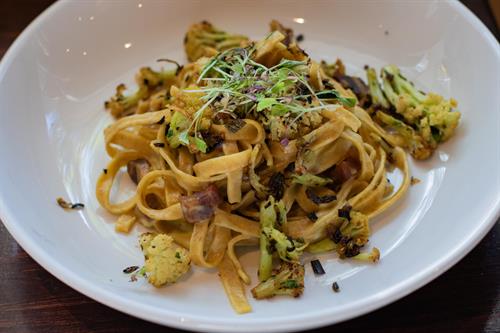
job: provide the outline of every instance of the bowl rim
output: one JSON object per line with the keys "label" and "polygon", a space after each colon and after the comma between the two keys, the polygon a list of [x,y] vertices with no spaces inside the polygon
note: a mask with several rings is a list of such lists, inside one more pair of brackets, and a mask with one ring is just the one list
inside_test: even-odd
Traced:
{"label": "bowl rim", "polygon": [[[257,330],[264,332],[280,332],[310,329],[337,323],[357,317],[373,311],[394,302],[415,291],[433,280],[448,270],[472,250],[483,238],[495,224],[500,216],[500,193],[494,198],[492,206],[483,219],[472,233],[449,252],[424,270],[408,279],[403,280],[389,288],[384,290],[384,297],[379,297],[375,294],[358,302],[349,304],[341,313],[337,313],[335,317],[331,317],[332,311],[327,309],[317,311],[313,314],[294,316],[293,320],[254,319],[250,325],[232,326],[239,322],[229,319],[216,319],[177,312],[170,310],[147,308],[141,303],[110,292],[94,283],[91,283],[52,258],[50,254],[42,246],[32,241],[28,234],[23,231],[22,224],[16,222],[15,214],[8,207],[4,198],[5,194],[0,191],[0,219],[13,237],[26,252],[39,264],[46,270],[62,282],[86,296],[109,307],[132,316],[162,325],[166,325],[177,328],[191,330],[200,330],[210,332],[249,332]],[[30,23],[15,40],[4,55],[0,62],[0,81],[2,81],[7,69],[14,60],[15,56],[41,24],[59,11],[63,10],[72,1],[56,1],[47,8]],[[457,0],[446,2],[450,7],[465,18],[477,32],[485,37],[487,43],[496,54],[496,58],[500,60],[500,45],[489,29],[463,4]]]}

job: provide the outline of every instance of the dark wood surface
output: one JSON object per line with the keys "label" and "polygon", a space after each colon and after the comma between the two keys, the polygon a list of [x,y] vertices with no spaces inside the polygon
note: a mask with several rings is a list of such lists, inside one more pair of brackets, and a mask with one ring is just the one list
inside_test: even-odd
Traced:
{"label": "dark wood surface", "polygon": [[[500,225],[498,221],[495,226],[476,248],[453,268],[426,286],[397,302],[364,316],[330,327],[319,329],[313,332],[423,332],[500,332]],[[0,222],[0,332],[24,333],[63,332],[94,333],[117,332],[181,332],[171,328],[163,327],[134,318],[111,309],[84,296],[62,283],[37,264],[14,240]],[[52,0],[0,0],[0,57],[5,53],[9,46],[30,21],[50,4]],[[498,31],[493,17],[486,0],[469,0],[464,2],[490,29],[498,39]]]}

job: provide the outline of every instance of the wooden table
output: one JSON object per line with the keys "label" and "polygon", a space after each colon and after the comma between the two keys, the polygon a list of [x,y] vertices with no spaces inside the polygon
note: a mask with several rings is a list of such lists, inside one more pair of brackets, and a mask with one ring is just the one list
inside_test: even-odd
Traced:
{"label": "wooden table", "polygon": [[[468,256],[447,272],[431,283],[399,301],[372,313],[337,325],[316,330],[313,332],[328,332],[332,330],[339,332],[430,332],[468,332],[500,332],[500,225],[498,222],[488,235]],[[163,327],[134,318],[111,309],[84,296],[62,283],[39,266],[14,240],[0,222],[0,332],[12,333],[19,332],[53,333],[62,332],[158,332],[179,332],[179,330]],[[9,46],[30,21],[53,1],[50,0],[0,0],[0,57],[4,54]],[[469,0],[463,2],[475,12],[498,38],[498,31],[486,0]]]}

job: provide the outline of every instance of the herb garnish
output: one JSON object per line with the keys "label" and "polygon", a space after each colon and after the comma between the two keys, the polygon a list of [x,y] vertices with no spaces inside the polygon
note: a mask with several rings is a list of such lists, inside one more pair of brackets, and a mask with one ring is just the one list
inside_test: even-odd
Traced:
{"label": "herb garnish", "polygon": [[[267,67],[254,61],[252,57],[255,50],[255,45],[244,48],[233,48],[220,53],[212,58],[201,71],[197,84],[203,85],[198,89],[184,89],[184,93],[205,93],[200,99],[207,101],[191,117],[189,127],[179,134],[179,142],[184,145],[189,145],[191,140],[200,151],[204,152],[206,148],[204,141],[198,134],[198,128],[206,110],[210,107],[216,115],[221,112],[231,114],[237,118],[245,118],[249,117],[261,121],[266,127],[271,118],[277,117],[282,122],[285,129],[290,127],[307,113],[344,106],[351,107],[355,105],[357,99],[343,96],[336,90],[315,91],[308,82],[309,62],[284,59],[275,66]],[[272,138],[278,140],[283,138]]]}

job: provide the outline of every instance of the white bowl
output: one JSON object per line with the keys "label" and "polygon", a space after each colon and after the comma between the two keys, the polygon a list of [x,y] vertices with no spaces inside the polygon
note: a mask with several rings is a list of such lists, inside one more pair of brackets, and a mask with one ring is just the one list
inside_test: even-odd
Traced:
{"label": "white bowl", "polygon": [[[336,2],[268,2],[112,1],[88,0],[57,2],[30,25],[8,51],[0,65],[0,211],[2,220],[21,246],[41,265],[64,282],[86,295],[113,308],[150,321],[187,329],[209,331],[290,331],[331,324],[369,312],[404,296],[427,283],[448,269],[472,249],[494,224],[500,208],[500,130],[499,126],[500,86],[500,45],[477,18],[458,2],[431,1],[419,2],[342,1]],[[378,67],[388,63],[398,64],[420,87],[457,98],[463,116],[460,128],[453,139],[440,147],[431,160],[412,164],[412,174],[422,180],[396,207],[374,221],[371,243],[381,249],[382,259],[378,265],[361,265],[339,261],[328,255],[320,256],[327,274],[320,278],[314,276],[307,266],[306,293],[299,299],[275,299],[271,301],[251,301],[254,312],[238,316],[231,309],[215,272],[197,269],[187,280],[170,287],[156,289],[141,281],[132,284],[121,271],[124,267],[143,262],[134,235],[124,236],[114,232],[111,218],[98,205],[94,195],[94,184],[107,159],[104,151],[102,130],[112,119],[103,109],[103,102],[121,81],[132,83],[133,73],[143,64],[154,65],[157,58],[167,57],[183,61],[182,39],[189,24],[206,19],[225,29],[258,37],[264,35],[272,17],[305,35],[304,48],[316,59],[344,59],[350,73],[363,76],[362,65],[367,64]],[[65,212],[55,204],[55,198],[60,196],[87,204],[82,212]],[[255,271],[256,256],[250,252],[242,258]],[[332,281],[338,281],[342,292],[333,294],[330,290]]]}

